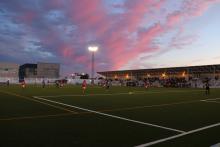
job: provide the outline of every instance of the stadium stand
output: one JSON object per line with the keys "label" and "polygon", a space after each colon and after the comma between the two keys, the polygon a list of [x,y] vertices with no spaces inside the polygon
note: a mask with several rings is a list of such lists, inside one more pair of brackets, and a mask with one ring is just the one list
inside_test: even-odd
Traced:
{"label": "stadium stand", "polygon": [[[150,86],[157,87],[186,87],[203,88],[204,84],[208,82],[211,87],[220,87],[220,65],[204,65],[202,66],[197,66],[179,67],[161,68],[149,69],[127,70],[115,71],[111,71],[97,72],[102,76],[103,76],[107,79],[108,79],[112,80],[114,84],[115,82],[113,81],[121,80],[126,83],[131,83],[131,81],[135,82],[137,87],[138,86],[143,86],[143,83],[149,83]],[[128,84],[123,84],[126,85],[130,85]]]}

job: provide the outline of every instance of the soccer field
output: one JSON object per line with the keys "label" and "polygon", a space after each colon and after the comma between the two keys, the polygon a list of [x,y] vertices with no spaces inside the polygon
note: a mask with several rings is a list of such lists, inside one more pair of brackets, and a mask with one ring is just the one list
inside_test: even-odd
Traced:
{"label": "soccer field", "polygon": [[206,96],[203,89],[186,89],[164,88],[152,88],[148,89],[129,87],[111,87],[108,91],[100,87],[88,87],[85,95],[82,95],[82,91],[80,86],[73,86],[69,85],[61,88],[51,87],[44,88],[35,86],[29,86],[25,89],[22,89],[18,86],[0,87],[0,123],[1,137],[0,146],[29,146],[72,146],[77,147],[82,146],[95,147],[100,146],[104,147],[109,146],[113,147],[150,146],[172,146],[179,147],[183,146],[202,147],[215,145],[220,142],[220,89],[211,89],[211,94]]}

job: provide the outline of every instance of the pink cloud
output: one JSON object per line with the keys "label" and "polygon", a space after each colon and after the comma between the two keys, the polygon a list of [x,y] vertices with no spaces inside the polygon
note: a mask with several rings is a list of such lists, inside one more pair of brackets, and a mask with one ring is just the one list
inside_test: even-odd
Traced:
{"label": "pink cloud", "polygon": [[[145,0],[142,4],[136,1],[127,1],[124,5],[124,9],[128,11],[121,15],[122,19],[117,23],[117,27],[115,32],[111,33],[111,34],[108,39],[106,44],[110,49],[109,56],[113,63],[113,65],[112,69],[118,69],[127,63],[132,59],[136,57],[143,52],[148,51],[153,51],[153,50],[150,44],[155,35],[162,31],[161,26],[157,24],[150,28],[145,31],[141,32],[138,33],[137,39],[133,38],[129,38],[126,36],[131,33],[136,32],[140,26],[139,26],[143,20],[144,16],[150,11],[150,8],[154,7],[159,9],[164,3],[164,1],[157,1],[157,2],[149,0]],[[117,56],[120,56],[121,54],[123,58],[117,58]]]}
{"label": "pink cloud", "polygon": [[23,14],[21,15],[23,16],[19,16],[18,19],[20,19],[20,21],[28,23],[30,23],[37,17],[37,13],[34,11],[29,11]]}
{"label": "pink cloud", "polygon": [[[126,53],[126,55],[123,55],[124,59],[131,59],[136,57],[140,54],[144,52],[150,52],[158,50],[160,50],[160,48],[151,48],[153,40],[158,37],[164,33],[170,30],[175,29],[175,26],[184,20],[194,17],[202,15],[209,7],[219,1],[215,0],[211,1],[189,1],[188,6],[184,4],[184,8],[186,9],[179,11],[175,11],[168,15],[167,18],[166,23],[162,26],[161,24],[157,24],[146,31],[138,34],[138,43],[132,47],[136,50],[132,51],[134,52]],[[183,37],[178,36],[174,36],[174,37],[171,44],[170,45],[171,49],[176,48],[180,48],[184,46],[192,44],[197,38],[198,37],[194,35],[188,36],[190,35],[186,36],[181,36]],[[125,64],[130,60],[120,60],[120,62],[115,63],[115,69],[119,68]],[[198,6],[192,10],[191,6],[196,4]],[[181,35],[184,31],[183,26],[180,32]],[[188,13],[189,8],[191,8],[189,12]]]}
{"label": "pink cloud", "polygon": [[189,17],[193,17],[200,16],[211,6],[215,4],[220,3],[220,0],[185,0],[183,6],[184,11],[186,11]]}
{"label": "pink cloud", "polygon": [[80,56],[77,56],[75,60],[76,62],[86,64],[84,63],[88,63],[88,56],[84,55]]}
{"label": "pink cloud", "polygon": [[167,25],[168,27],[172,27],[172,26],[177,24],[182,21],[180,20],[183,19],[184,13],[179,11],[176,11],[171,14],[167,16]]}
{"label": "pink cloud", "polygon": [[[159,38],[165,34],[177,29],[181,27],[180,34],[184,33],[184,22],[201,15],[211,6],[220,1],[220,0],[184,0],[181,9],[177,10],[170,10],[169,14],[165,14],[164,21],[160,21],[160,16],[154,12],[161,12],[161,9],[164,9],[170,1],[166,0],[127,0],[122,4],[114,4],[113,7],[122,9],[123,11],[117,14],[112,14],[107,11],[103,0],[70,0],[66,2],[59,0],[52,0],[47,3],[48,11],[58,9],[64,11],[64,15],[68,18],[68,21],[74,25],[75,29],[71,35],[75,36],[67,41],[61,37],[66,37],[64,33],[58,30],[56,25],[52,25],[46,29],[47,33],[37,34],[36,37],[47,46],[54,44],[55,47],[47,50],[55,50],[63,58],[64,62],[74,64],[83,64],[87,69],[88,65],[88,58],[89,54],[86,50],[86,46],[93,41],[101,44],[100,53],[98,55],[97,62],[104,62],[110,65],[107,70],[112,70],[119,69],[128,64],[129,61],[135,59],[141,54],[154,52],[162,49],[158,46],[154,44],[155,39]],[[185,45],[190,44],[195,40],[194,36],[181,37],[177,35],[172,37],[170,46],[174,48],[180,48]],[[38,18],[37,12],[27,11],[20,19],[30,26],[30,22]]]}
{"label": "pink cloud", "polygon": [[62,53],[62,54],[65,58],[70,57],[73,55],[73,50],[69,48],[66,47],[61,49]]}
{"label": "pink cloud", "polygon": [[[77,28],[81,38],[81,45],[87,43],[87,40],[92,39],[97,40],[97,41],[101,40],[102,45],[103,55],[109,60],[111,65],[112,65],[111,69],[119,69],[125,65],[131,60],[137,58],[140,54],[148,52],[154,52],[160,50],[159,46],[154,46],[154,40],[159,37],[166,33],[175,29],[177,24],[184,25],[180,23],[183,22],[194,17],[200,16],[212,5],[220,0],[186,0],[183,2],[182,9],[174,11],[168,14],[166,18],[165,23],[156,22],[151,26],[147,28],[140,29],[141,25],[147,14],[152,17],[151,11],[158,11],[166,5],[167,1],[163,0],[157,0],[127,1],[123,4],[113,6],[124,10],[124,12],[116,15],[111,15],[104,9],[104,5],[102,0],[79,0],[81,1],[72,0],[70,4],[72,7],[68,10],[68,14]],[[187,44],[191,44],[195,38],[188,36],[184,38],[176,37],[174,35],[173,43],[169,45],[178,49]],[[71,59],[73,55],[70,56],[69,50],[64,49],[63,56]],[[87,59],[85,56],[81,56],[74,59],[77,62],[82,62]],[[152,18],[147,21],[154,21]],[[184,27],[183,27],[181,33],[184,32]],[[129,35],[134,34],[134,37]]]}

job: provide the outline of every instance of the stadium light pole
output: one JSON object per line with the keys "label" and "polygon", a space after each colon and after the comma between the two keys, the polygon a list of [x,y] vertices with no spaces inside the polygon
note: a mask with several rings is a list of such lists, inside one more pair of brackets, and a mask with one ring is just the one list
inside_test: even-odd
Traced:
{"label": "stadium light pole", "polygon": [[88,49],[92,54],[92,58],[91,67],[91,75],[92,81],[91,82],[93,86],[94,82],[94,72],[95,68],[94,70],[95,66],[94,63],[95,65],[95,52],[99,51],[98,50],[98,46],[89,46]]}

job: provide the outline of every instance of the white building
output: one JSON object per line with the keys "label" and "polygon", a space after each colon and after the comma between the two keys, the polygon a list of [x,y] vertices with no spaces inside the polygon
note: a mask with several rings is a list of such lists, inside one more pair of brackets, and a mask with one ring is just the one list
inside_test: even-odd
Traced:
{"label": "white building", "polygon": [[0,82],[6,82],[8,80],[11,82],[18,82],[19,78],[19,65],[17,64],[12,63],[8,63],[0,62]]}

